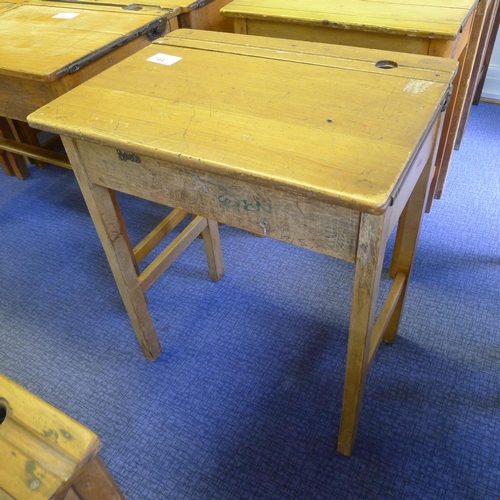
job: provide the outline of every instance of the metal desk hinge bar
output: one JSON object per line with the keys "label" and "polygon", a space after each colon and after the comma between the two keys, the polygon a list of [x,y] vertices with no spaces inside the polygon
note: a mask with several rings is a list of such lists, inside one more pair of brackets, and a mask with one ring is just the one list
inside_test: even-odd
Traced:
{"label": "metal desk hinge bar", "polygon": [[203,7],[208,4],[213,0],[199,0],[193,3],[194,4],[189,5],[188,10],[190,11],[199,8]]}
{"label": "metal desk hinge bar", "polygon": [[167,18],[165,17],[158,18],[144,26],[124,36],[77,60],[70,65],[62,69],[56,73],[56,77],[60,78],[68,74],[75,73],[83,67],[108,54],[126,44],[140,37],[145,34],[151,41],[162,36],[166,32]]}
{"label": "metal desk hinge bar", "polygon": [[441,112],[442,112],[446,111],[449,101],[453,91],[453,84],[449,84],[447,92],[441,106]]}
{"label": "metal desk hinge bar", "polygon": [[[171,12],[175,10],[174,8],[162,7],[159,5],[142,3],[138,4],[136,3],[132,3],[127,5],[123,5],[111,2],[108,3],[99,1],[99,2],[94,1],[90,0],[78,0],[77,3],[78,6],[85,5],[91,5],[93,6],[98,5],[101,7],[107,7],[120,8],[126,10],[139,11],[145,9],[153,9],[161,11],[166,11]],[[74,4],[76,3],[75,0],[47,0],[51,2]]]}

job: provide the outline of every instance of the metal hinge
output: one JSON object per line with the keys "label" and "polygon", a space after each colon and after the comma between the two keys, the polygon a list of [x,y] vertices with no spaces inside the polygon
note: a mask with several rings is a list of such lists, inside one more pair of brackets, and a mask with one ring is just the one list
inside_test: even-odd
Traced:
{"label": "metal hinge", "polygon": [[75,61],[67,67],[63,68],[56,73],[56,77],[60,78],[68,74],[75,73],[85,66],[110,53],[128,43],[144,35],[151,41],[160,37],[166,32],[167,18],[165,17],[161,17],[132,32]]}
{"label": "metal hinge", "polygon": [[187,10],[189,11],[194,10],[198,8],[200,8],[206,5],[212,1],[213,0],[198,0],[192,4],[189,5]]}
{"label": "metal hinge", "polygon": [[442,112],[446,111],[449,101],[453,91],[453,84],[449,84],[447,92],[441,106],[441,112]]}

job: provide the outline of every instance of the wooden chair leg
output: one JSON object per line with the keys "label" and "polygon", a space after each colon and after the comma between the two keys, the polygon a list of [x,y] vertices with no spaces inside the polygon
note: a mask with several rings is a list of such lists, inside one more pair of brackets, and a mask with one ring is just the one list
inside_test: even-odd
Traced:
{"label": "wooden chair leg", "polygon": [[101,186],[96,185],[90,182],[82,165],[75,142],[71,139],[63,138],[64,145],[88,208],[104,249],[123,301],[130,318],[140,345],[145,357],[151,360],[157,359],[161,352],[161,347],[148,310],[145,293],[141,290],[131,244],[120,213],[117,208],[116,199],[113,192]]}
{"label": "wooden chair leg", "polygon": [[362,214],[359,235],[359,241],[356,259],[356,266],[349,335],[347,360],[341,421],[337,449],[339,453],[347,456],[351,454],[354,445],[363,396],[365,383],[369,367],[369,362],[371,339],[375,316],[379,286],[386,243],[384,232],[385,217],[366,214]]}
{"label": "wooden chair leg", "polygon": [[64,500],[70,500],[74,499],[83,500],[124,500],[124,497],[100,457],[97,455],[80,470],[72,481],[72,486]]}

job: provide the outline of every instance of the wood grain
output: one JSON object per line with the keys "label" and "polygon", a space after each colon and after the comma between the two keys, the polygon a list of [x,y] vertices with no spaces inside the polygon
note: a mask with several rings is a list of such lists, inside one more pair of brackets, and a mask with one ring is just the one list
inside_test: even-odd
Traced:
{"label": "wood grain", "polygon": [[[273,50],[248,48],[250,40],[244,36],[232,35],[233,44],[200,40],[198,34],[193,35],[193,48],[175,46],[189,43],[186,30],[177,30],[158,43],[143,50],[73,91],[70,97],[65,96],[29,117],[34,126],[77,138],[84,135],[93,142],[105,142],[117,149],[128,151],[131,135],[137,138],[133,153],[176,163],[181,156],[184,162],[202,167],[204,171],[244,179],[256,179],[259,183],[350,208],[382,213],[391,202],[395,179],[404,174],[408,157],[419,147],[427,126],[437,115],[448,88],[446,80],[455,71],[456,63],[448,60],[431,60],[427,68],[421,69],[420,56],[403,55],[406,61],[412,60],[413,65],[387,70],[376,67],[369,50],[359,50],[357,62],[337,56],[327,57]],[[145,60],[159,51],[184,58],[172,66],[149,63]],[[136,86],[146,75],[149,83],[144,89]],[[289,77],[299,71],[301,75],[299,81]],[[403,118],[412,115],[412,121]]]}
{"label": "wood grain", "polygon": [[269,21],[276,21],[290,23],[302,23],[311,26],[320,26],[407,35],[418,37],[454,38],[458,35],[460,28],[467,19],[478,0],[420,0],[416,2],[412,0],[354,0],[335,2],[328,0],[317,0],[313,2],[306,0],[234,0],[221,10],[222,15],[252,19],[265,17]]}

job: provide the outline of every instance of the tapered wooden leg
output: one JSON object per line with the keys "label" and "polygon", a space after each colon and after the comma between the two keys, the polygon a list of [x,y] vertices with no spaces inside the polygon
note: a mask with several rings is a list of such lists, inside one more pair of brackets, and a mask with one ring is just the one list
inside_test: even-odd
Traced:
{"label": "tapered wooden leg", "polygon": [[66,496],[65,500],[70,500],[70,498],[77,498],[81,500],[124,500],[124,497],[100,457],[97,455],[80,470],[72,481],[72,493],[76,494],[76,497]]}
{"label": "tapered wooden leg", "polygon": [[146,358],[153,360],[157,358],[161,352],[161,347],[149,313],[145,295],[141,289],[137,273],[135,260],[127,233],[120,214],[117,210],[114,194],[106,188],[94,184],[90,182],[83,167],[75,142],[71,139],[63,138],[64,145],[88,208],[106,254],[123,301],[129,315],[141,348]]}
{"label": "tapered wooden leg", "polygon": [[354,445],[366,378],[368,372],[371,338],[374,322],[386,240],[384,232],[385,217],[366,214],[361,214],[358,247],[356,258],[356,267],[349,336],[346,371],[340,429],[337,449],[339,453],[347,456],[351,454]]}
{"label": "tapered wooden leg", "polygon": [[399,220],[389,275],[394,278],[400,273],[404,274],[406,278],[403,289],[388,325],[384,335],[384,342],[393,343],[397,333],[407,289],[411,275],[412,267],[424,212],[429,208],[429,201],[433,195],[432,186],[436,178],[436,160],[438,145],[442,136],[445,116],[442,112],[436,124],[434,134],[432,152]]}
{"label": "tapered wooden leg", "polygon": [[218,225],[217,221],[207,219],[207,227],[202,232],[203,239],[208,263],[210,278],[214,281],[218,281],[224,276],[224,265],[222,256],[220,239]]}
{"label": "tapered wooden leg", "polygon": [[384,341],[390,343],[394,342],[397,333],[407,289],[411,275],[412,268],[422,221],[429,191],[429,185],[432,177],[434,158],[430,158],[425,167],[409,199],[398,224],[398,229],[390,272],[390,276],[395,276],[399,273],[403,273],[406,277],[405,284],[384,336]]}

